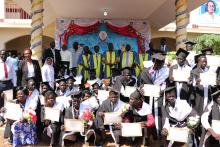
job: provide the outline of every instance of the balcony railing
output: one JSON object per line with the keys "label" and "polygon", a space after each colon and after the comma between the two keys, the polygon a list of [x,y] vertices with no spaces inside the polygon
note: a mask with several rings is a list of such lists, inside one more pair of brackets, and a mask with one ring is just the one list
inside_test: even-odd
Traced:
{"label": "balcony railing", "polygon": [[30,15],[25,11],[21,8],[19,7],[15,4],[7,4],[6,2],[5,7],[5,19],[31,19]]}

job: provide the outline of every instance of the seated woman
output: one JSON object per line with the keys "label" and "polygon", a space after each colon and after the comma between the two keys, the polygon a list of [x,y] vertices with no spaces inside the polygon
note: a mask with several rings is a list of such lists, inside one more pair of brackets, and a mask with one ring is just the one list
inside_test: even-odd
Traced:
{"label": "seated woman", "polygon": [[[72,99],[70,107],[65,109],[65,114],[64,119],[79,119],[79,112],[80,102],[81,92],[76,92],[72,95],[71,96]],[[66,140],[75,141],[77,136],[77,133],[75,132],[70,132],[64,131],[64,127],[62,124],[61,128],[61,132],[62,130],[60,137],[60,142],[61,146],[64,146],[64,141]]]}
{"label": "seated woman", "polygon": [[24,117],[20,119],[22,120],[15,121],[11,120],[7,120],[7,122],[5,130],[5,136],[3,137],[6,137],[10,135],[10,140],[8,141],[11,141],[13,137],[13,147],[16,147],[17,145],[36,144],[37,142],[36,124],[36,115],[35,110],[32,109],[31,111],[30,107],[31,107],[30,103],[27,103],[28,91],[26,88],[21,87],[17,87],[16,90],[16,100],[10,101],[19,104],[24,111],[31,112],[35,117],[33,121],[27,122],[27,119],[23,116]]}
{"label": "seated woman", "polygon": [[205,145],[205,147],[219,147],[220,145],[220,132],[218,132],[211,127],[214,119],[214,121],[220,121],[220,110],[219,112],[220,104],[220,90],[219,90],[212,94],[213,100],[207,107],[201,117],[201,121],[202,125],[205,129],[204,133],[203,133],[200,141],[200,145],[201,147]]}
{"label": "seated woman", "polygon": [[[53,147],[54,147],[58,144],[60,135],[60,131],[61,126],[63,123],[63,117],[64,107],[62,103],[60,103],[56,102],[56,96],[57,96],[55,92],[50,90],[45,93],[45,106],[42,107],[41,112],[41,120],[42,120],[44,124],[43,125],[44,130],[43,133],[44,135],[50,137],[50,145]],[[45,107],[48,107],[60,110],[60,115],[58,123],[57,121],[45,120]]]}
{"label": "seated woman", "polygon": [[[173,87],[169,87],[164,90],[165,94],[165,102],[166,100],[165,106],[162,107],[162,110],[163,114],[162,114],[164,122],[163,123],[163,130],[162,128],[161,134],[166,137],[167,137],[169,133],[169,129],[172,127],[182,128],[187,127],[187,119],[192,116],[195,117],[197,116],[197,112],[188,104],[186,100],[177,99],[176,88],[175,86],[171,86]],[[179,142],[175,141],[170,142],[172,141],[166,142],[168,141],[164,140],[165,144],[166,147],[168,142],[169,144],[169,146],[178,146],[180,147],[185,145],[186,143]],[[190,133],[187,141],[188,147],[192,147],[193,145],[193,137]]]}

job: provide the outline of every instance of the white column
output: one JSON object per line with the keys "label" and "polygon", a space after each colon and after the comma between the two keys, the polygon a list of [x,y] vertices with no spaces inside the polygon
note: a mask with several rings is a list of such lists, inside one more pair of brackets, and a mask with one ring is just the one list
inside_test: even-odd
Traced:
{"label": "white column", "polygon": [[0,19],[4,19],[5,17],[5,0],[0,0]]}

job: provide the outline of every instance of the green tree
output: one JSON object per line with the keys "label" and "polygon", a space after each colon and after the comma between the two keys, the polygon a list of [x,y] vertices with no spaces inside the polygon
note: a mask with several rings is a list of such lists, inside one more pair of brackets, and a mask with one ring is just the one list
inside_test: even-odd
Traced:
{"label": "green tree", "polygon": [[212,34],[204,34],[196,38],[195,43],[196,41],[196,44],[193,49],[197,51],[195,52],[202,52],[200,51],[204,48],[213,48],[214,52],[214,53],[219,55],[220,53],[220,35]]}

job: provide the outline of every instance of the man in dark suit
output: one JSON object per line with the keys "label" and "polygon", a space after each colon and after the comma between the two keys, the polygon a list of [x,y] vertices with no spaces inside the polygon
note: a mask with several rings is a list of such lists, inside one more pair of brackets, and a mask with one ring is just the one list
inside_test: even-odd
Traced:
{"label": "man in dark suit", "polygon": [[56,49],[55,48],[55,43],[53,40],[50,44],[50,48],[46,49],[45,50],[43,54],[43,64],[44,62],[48,57],[52,57],[54,62],[54,66],[55,72],[56,73],[58,72],[59,66],[61,59],[60,50]]}
{"label": "man in dark suit", "polygon": [[37,60],[33,60],[31,59],[32,51],[28,48],[29,49],[25,49],[24,54],[25,60],[20,61],[19,63],[17,75],[18,79],[17,77],[17,85],[21,86],[25,86],[27,83],[26,84],[26,79],[31,78],[29,77],[33,77],[36,83],[36,88],[39,89],[40,83],[42,81],[41,70],[40,66]]}

